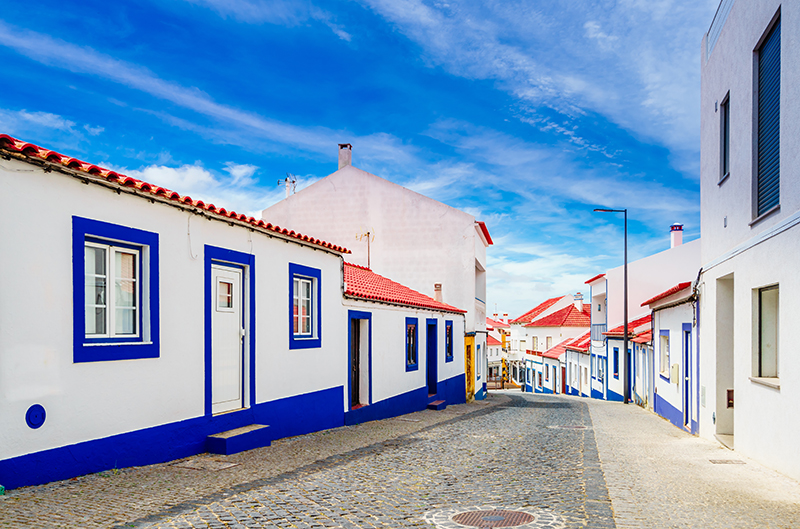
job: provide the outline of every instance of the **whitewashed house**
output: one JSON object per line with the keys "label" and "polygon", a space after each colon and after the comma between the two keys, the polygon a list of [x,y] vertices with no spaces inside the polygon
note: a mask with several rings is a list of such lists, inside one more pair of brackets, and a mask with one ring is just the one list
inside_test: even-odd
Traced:
{"label": "whitewashed house", "polygon": [[[271,440],[407,411],[464,402],[463,340],[447,340],[464,332],[464,312],[394,283],[387,296],[383,277],[344,264],[346,248],[267,223],[0,134],[0,195],[6,199],[0,215],[0,484],[10,489],[108,469],[161,462],[209,451],[228,453],[269,444]],[[355,371],[349,360],[358,357]],[[417,321],[416,334],[408,330]]]}
{"label": "whitewashed house", "polygon": [[722,1],[701,46],[701,188],[702,274],[700,282],[700,433],[703,437],[716,438],[737,451],[790,476],[800,480],[800,454],[796,440],[800,434],[800,356],[795,351],[800,329],[796,323],[800,315],[800,275],[797,271],[800,254],[800,148],[800,68],[800,3],[776,0]]}
{"label": "whitewashed house", "polygon": [[467,381],[466,394],[468,400],[485,396],[486,344],[486,250],[493,242],[486,225],[471,215],[352,166],[352,145],[340,143],[338,170],[281,201],[263,211],[263,218],[328,240],[347,241],[352,253],[349,259],[355,264],[367,267],[414,289],[467,311],[465,331],[460,337],[465,343]]}
{"label": "whitewashed house", "polygon": [[499,382],[502,375],[502,366],[503,360],[507,360],[506,351],[506,344],[510,336],[510,326],[508,323],[508,315],[506,314],[502,318],[495,314],[493,318],[486,317],[487,345],[487,350],[488,382]]}
{"label": "whitewashed house", "polygon": [[[696,316],[697,306],[691,282],[683,282],[644,302],[642,306],[652,310],[652,333],[654,358],[650,357],[647,350],[637,351],[634,357],[636,362],[634,384],[634,399],[640,399],[640,404],[651,404],[653,411],[678,427],[696,435],[698,428],[699,388],[699,360],[697,348]],[[650,340],[640,340],[642,346]]]}
{"label": "whitewashed house", "polygon": [[566,394],[587,397],[591,397],[591,388],[590,371],[591,365],[590,361],[591,333],[588,332],[583,335],[570,341],[564,346],[565,350],[564,354],[566,369],[566,377],[564,385]]}
{"label": "whitewashed house", "polygon": [[624,326],[620,325],[604,333],[606,339],[605,350],[591,356],[592,379],[597,382],[592,388],[592,396],[599,399],[623,402],[624,388],[624,370],[628,369],[631,374],[631,400],[634,400],[634,386],[637,379],[640,375],[638,368],[647,365],[635,363],[638,354],[647,354],[646,347],[652,328],[651,314],[647,314],[629,321],[628,328],[629,366],[625,366],[624,343]]}

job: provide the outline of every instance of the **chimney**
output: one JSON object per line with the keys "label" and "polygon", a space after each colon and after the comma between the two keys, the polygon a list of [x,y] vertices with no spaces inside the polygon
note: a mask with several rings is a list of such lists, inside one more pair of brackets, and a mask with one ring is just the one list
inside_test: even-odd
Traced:
{"label": "chimney", "polygon": [[440,283],[435,283],[434,286],[434,300],[438,302],[442,302],[442,284]]}
{"label": "chimney", "polygon": [[339,153],[338,158],[339,162],[338,164],[338,168],[341,169],[346,166],[350,166],[352,161],[352,145],[348,143],[339,144]]}
{"label": "chimney", "polygon": [[674,248],[682,244],[683,234],[683,225],[679,223],[676,223],[670,226],[671,244],[671,248]]}
{"label": "chimney", "polygon": [[501,321],[505,324],[509,324],[508,323],[509,318],[508,313],[503,313],[503,318],[499,321]]}
{"label": "chimney", "polygon": [[581,292],[579,292],[574,295],[574,304],[576,308],[579,312],[583,312],[583,297]]}

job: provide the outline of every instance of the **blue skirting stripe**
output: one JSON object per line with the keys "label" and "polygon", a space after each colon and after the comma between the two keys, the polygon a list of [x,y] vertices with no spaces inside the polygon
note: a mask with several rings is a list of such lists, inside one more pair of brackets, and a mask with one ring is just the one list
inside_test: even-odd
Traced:
{"label": "blue skirting stripe", "polygon": [[[685,431],[683,423],[683,412],[675,407],[656,392],[654,400],[654,412],[658,415],[666,419],[675,426]],[[690,425],[691,433],[697,433],[697,423],[694,421],[690,421]]]}
{"label": "blue skirting stripe", "polygon": [[595,399],[604,400],[604,397],[603,392],[592,388],[591,391],[591,397]]}
{"label": "blue skirting stripe", "polygon": [[621,395],[609,389],[607,392],[607,400],[609,401],[620,402],[624,402],[624,397]]}

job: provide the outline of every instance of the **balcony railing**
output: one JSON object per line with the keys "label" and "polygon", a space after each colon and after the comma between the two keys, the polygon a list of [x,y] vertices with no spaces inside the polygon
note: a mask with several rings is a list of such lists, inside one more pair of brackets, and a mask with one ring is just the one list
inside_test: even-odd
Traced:
{"label": "balcony railing", "polygon": [[595,340],[600,341],[604,339],[603,333],[607,331],[607,324],[591,324],[591,340]]}

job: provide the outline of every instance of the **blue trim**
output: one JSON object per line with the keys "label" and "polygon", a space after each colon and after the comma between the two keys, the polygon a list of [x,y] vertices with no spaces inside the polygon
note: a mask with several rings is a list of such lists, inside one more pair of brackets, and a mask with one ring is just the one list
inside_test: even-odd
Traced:
{"label": "blue trim", "polygon": [[[453,320],[445,320],[445,362],[452,362],[454,358],[453,351],[453,344],[455,338],[453,332]],[[448,329],[450,333],[450,338],[449,345],[447,340],[448,334]]]}
{"label": "blue trim", "polygon": [[656,414],[666,419],[675,426],[685,431],[683,424],[683,412],[674,406],[664,398],[657,393],[655,393],[654,402],[654,410]]}
{"label": "blue trim", "polygon": [[[403,351],[405,358],[406,368],[406,372],[418,370],[419,366],[418,341],[419,337],[419,331],[418,318],[405,317],[404,337],[405,345]],[[408,327],[410,324],[414,324],[414,355],[415,363],[408,363]]]}
{"label": "blue trim", "polygon": [[682,330],[686,332],[692,332],[692,324],[690,323],[683,323],[682,326]]}
{"label": "blue trim", "polygon": [[474,396],[475,400],[485,400],[487,395],[487,392],[486,383],[483,383],[480,389],[476,392]]}
{"label": "blue trim", "polygon": [[[246,303],[249,295],[249,322],[246,331],[249,336],[249,363],[250,367],[249,386],[249,401],[251,408],[256,401],[256,370],[255,365],[256,353],[256,346],[255,259],[254,255],[208,245],[204,245],[204,273],[205,285],[204,292],[205,296],[204,307],[204,390],[205,399],[204,413],[207,417],[212,415],[212,330],[213,290],[211,265],[216,264],[235,267],[243,266],[247,267],[243,275],[243,282],[249,277],[249,292],[242,291]],[[245,318],[246,314],[241,315]]]}
{"label": "blue trim", "polygon": [[[319,348],[322,346],[321,329],[322,310],[321,295],[322,290],[321,279],[321,270],[289,262],[289,349],[296,349]],[[295,337],[294,333],[293,322],[294,306],[293,302],[294,294],[294,276],[298,276],[315,280],[314,288],[316,291],[316,305],[312,307],[312,329],[316,328],[316,334],[311,337]]]}
{"label": "blue trim", "polygon": [[[344,418],[346,425],[352,425],[374,420],[378,420],[424,410],[432,399],[428,397],[427,385],[377,402],[372,404],[346,412]],[[443,400],[449,405],[465,403],[466,393],[465,374],[461,374],[446,380],[438,382],[436,399]]]}
{"label": "blue trim", "polygon": [[156,464],[206,452],[206,436],[252,424],[268,424],[272,440],[340,426],[344,424],[343,398],[344,390],[342,386],[259,404],[251,408],[215,416],[203,416],[29,454],[0,461],[0,482],[9,489],[45,483],[110,469]]}
{"label": "blue trim", "polygon": [[607,395],[606,400],[616,402],[624,402],[624,400],[623,396],[609,389],[607,389]]}
{"label": "blue trim", "polygon": [[368,320],[368,404],[372,404],[372,379],[373,367],[372,356],[372,313],[363,311],[348,310],[348,401],[348,410],[352,410],[352,403],[351,392],[349,385],[351,380],[350,375],[352,372],[352,320]]}
{"label": "blue trim", "polygon": [[[670,382],[671,374],[671,367],[670,363],[671,357],[671,351],[668,355],[668,363],[666,372],[668,376],[664,376],[660,366],[661,358],[661,344],[660,339],[658,344],[659,350],[658,349],[659,366],[659,377],[665,381]],[[659,330],[659,336],[666,336],[669,342],[671,342],[670,337],[670,330]]]}
{"label": "blue trim", "polygon": [[604,396],[602,391],[597,390],[593,388],[590,389],[591,397],[592,398],[600,400],[604,400]]}
{"label": "blue trim", "polygon": [[[159,234],[133,228],[85,218],[72,216],[73,311],[73,363],[155,358],[160,357],[159,270]],[[87,339],[85,331],[85,271],[84,248],[87,235],[91,240],[103,239],[103,243],[116,244],[121,241],[135,244],[140,251],[140,336],[136,338]],[[145,251],[147,252],[149,264],[146,271],[142,266]],[[142,320],[145,306],[149,314],[147,321]],[[146,285],[150,299],[144,299],[144,289]]]}
{"label": "blue trim", "polygon": [[[429,389],[429,394],[437,394],[430,391],[432,385],[438,392],[438,320],[434,318],[426,318],[426,381]],[[430,340],[432,331],[434,339],[432,344]],[[480,345],[477,345],[476,351],[480,352]],[[475,357],[480,357],[477,353]]]}
{"label": "blue trim", "polygon": [[619,348],[614,346],[613,351],[613,364],[614,370],[613,377],[618,380],[619,380]]}

